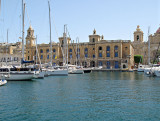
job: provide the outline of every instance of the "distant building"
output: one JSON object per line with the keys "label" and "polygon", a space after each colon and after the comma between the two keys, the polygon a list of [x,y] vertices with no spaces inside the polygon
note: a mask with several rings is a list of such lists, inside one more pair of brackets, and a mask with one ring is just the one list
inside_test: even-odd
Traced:
{"label": "distant building", "polygon": [[[133,44],[134,50],[134,54],[137,55],[142,55],[143,57],[143,64],[148,64],[148,54],[149,50],[148,47],[148,41],[146,42],[144,42],[143,37],[143,30],[142,32],[140,28],[138,24],[136,31],[134,33],[134,40],[132,44]],[[159,27],[155,34],[154,35],[150,34],[152,35],[149,35],[150,45],[150,60],[151,58],[150,62],[154,62],[153,61],[156,57],[155,58],[157,52],[157,56],[160,55],[160,52],[156,50],[158,50],[158,48],[160,41],[160,29]]]}
{"label": "distant building", "polygon": [[22,51],[21,52],[22,48],[22,43],[20,42],[16,42],[18,43],[0,43],[0,65],[6,65],[6,64],[8,65],[13,64],[17,64],[21,62],[22,54],[21,55]]}
{"label": "distant building", "polygon": [[[117,69],[128,68],[130,69],[134,64],[134,49],[130,40],[104,40],[104,37],[97,34],[96,35],[96,31],[94,28],[93,34],[89,36],[89,42],[77,43],[71,42],[71,38],[67,38],[68,46],[68,63],[71,64],[75,64],[76,62],[76,56],[78,61],[77,62],[78,64],[85,67],[95,67],[102,66],[103,68],[110,69]],[[36,48],[34,32],[33,28],[30,26],[27,32],[26,43],[26,60],[36,60]],[[52,57],[52,61],[53,65],[62,65],[63,61],[62,48],[64,44],[63,40],[63,36],[59,38],[60,43],[52,43],[52,53],[53,51]],[[40,58],[41,62],[42,63],[49,63],[51,59],[50,54],[50,44],[38,44],[37,47],[38,47],[39,59],[37,59],[38,64]],[[79,50],[76,50],[76,46],[79,46]],[[77,51],[77,56],[76,54]]]}

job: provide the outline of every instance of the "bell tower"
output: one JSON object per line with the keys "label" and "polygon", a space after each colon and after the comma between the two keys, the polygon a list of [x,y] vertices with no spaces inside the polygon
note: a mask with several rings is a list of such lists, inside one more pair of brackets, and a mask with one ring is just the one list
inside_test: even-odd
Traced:
{"label": "bell tower", "polygon": [[94,43],[100,41],[100,36],[96,34],[96,30],[94,28],[93,33],[93,35],[89,35],[89,42]]}
{"label": "bell tower", "polygon": [[136,31],[134,33],[134,42],[143,42],[143,30],[142,32],[139,25],[138,24]]}
{"label": "bell tower", "polygon": [[34,31],[31,25],[27,31],[26,44],[26,48],[30,48],[31,47],[36,46],[34,34]]}

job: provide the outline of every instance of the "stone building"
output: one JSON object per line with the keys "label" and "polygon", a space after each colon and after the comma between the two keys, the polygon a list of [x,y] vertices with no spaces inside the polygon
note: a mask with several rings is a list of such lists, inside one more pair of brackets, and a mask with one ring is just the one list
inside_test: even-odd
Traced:
{"label": "stone building", "polygon": [[148,46],[149,42],[148,44],[149,41],[145,42],[144,43],[143,36],[143,32],[140,28],[138,24],[136,31],[134,33],[134,40],[132,44],[133,44],[134,50],[134,54],[137,55],[142,55],[143,57],[143,64],[147,64],[149,63],[148,59],[149,59],[148,53],[150,52],[150,62],[152,63],[155,58],[157,58],[156,56],[160,55],[158,48],[160,41],[160,29],[159,27],[157,31],[156,32],[156,33],[149,35],[149,38],[148,39],[150,40],[150,50],[149,52]]}
{"label": "stone building", "polygon": [[11,64],[19,63],[21,62],[22,54],[21,55],[22,51],[21,52],[22,48],[22,43],[20,42],[16,42],[18,43],[0,43],[0,59],[1,65],[8,64],[8,65]]}
{"label": "stone building", "polygon": [[[89,35],[89,42],[78,43],[74,43],[74,41],[71,42],[71,38],[67,38],[68,48],[68,63],[71,64],[76,64],[86,67],[96,67],[101,66],[106,69],[117,69],[128,68],[130,69],[134,64],[134,50],[132,44],[130,40],[104,40],[104,37],[97,34],[96,35],[96,30],[94,30],[92,35]],[[41,63],[49,63],[51,59],[50,54],[50,44],[39,44],[37,45],[38,55],[39,58],[36,59],[36,49],[34,31],[32,27],[30,26],[27,32],[26,43],[26,60],[37,60],[38,64],[41,59]],[[60,43],[52,43],[52,61],[53,65],[62,65],[63,63],[63,55],[62,50],[64,49],[64,45],[63,36],[59,38]]]}

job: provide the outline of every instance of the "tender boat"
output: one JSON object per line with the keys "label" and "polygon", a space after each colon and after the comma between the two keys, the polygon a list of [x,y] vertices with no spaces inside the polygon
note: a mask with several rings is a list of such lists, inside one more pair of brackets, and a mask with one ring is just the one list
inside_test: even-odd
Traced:
{"label": "tender boat", "polygon": [[6,84],[7,82],[7,80],[1,79],[0,80],[0,86],[2,86]]}

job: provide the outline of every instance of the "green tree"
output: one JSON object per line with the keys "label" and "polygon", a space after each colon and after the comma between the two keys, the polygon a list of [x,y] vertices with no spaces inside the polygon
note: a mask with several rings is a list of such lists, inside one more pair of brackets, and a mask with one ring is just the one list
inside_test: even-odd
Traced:
{"label": "green tree", "polygon": [[135,55],[134,58],[134,62],[137,63],[143,63],[143,56],[141,55]]}

